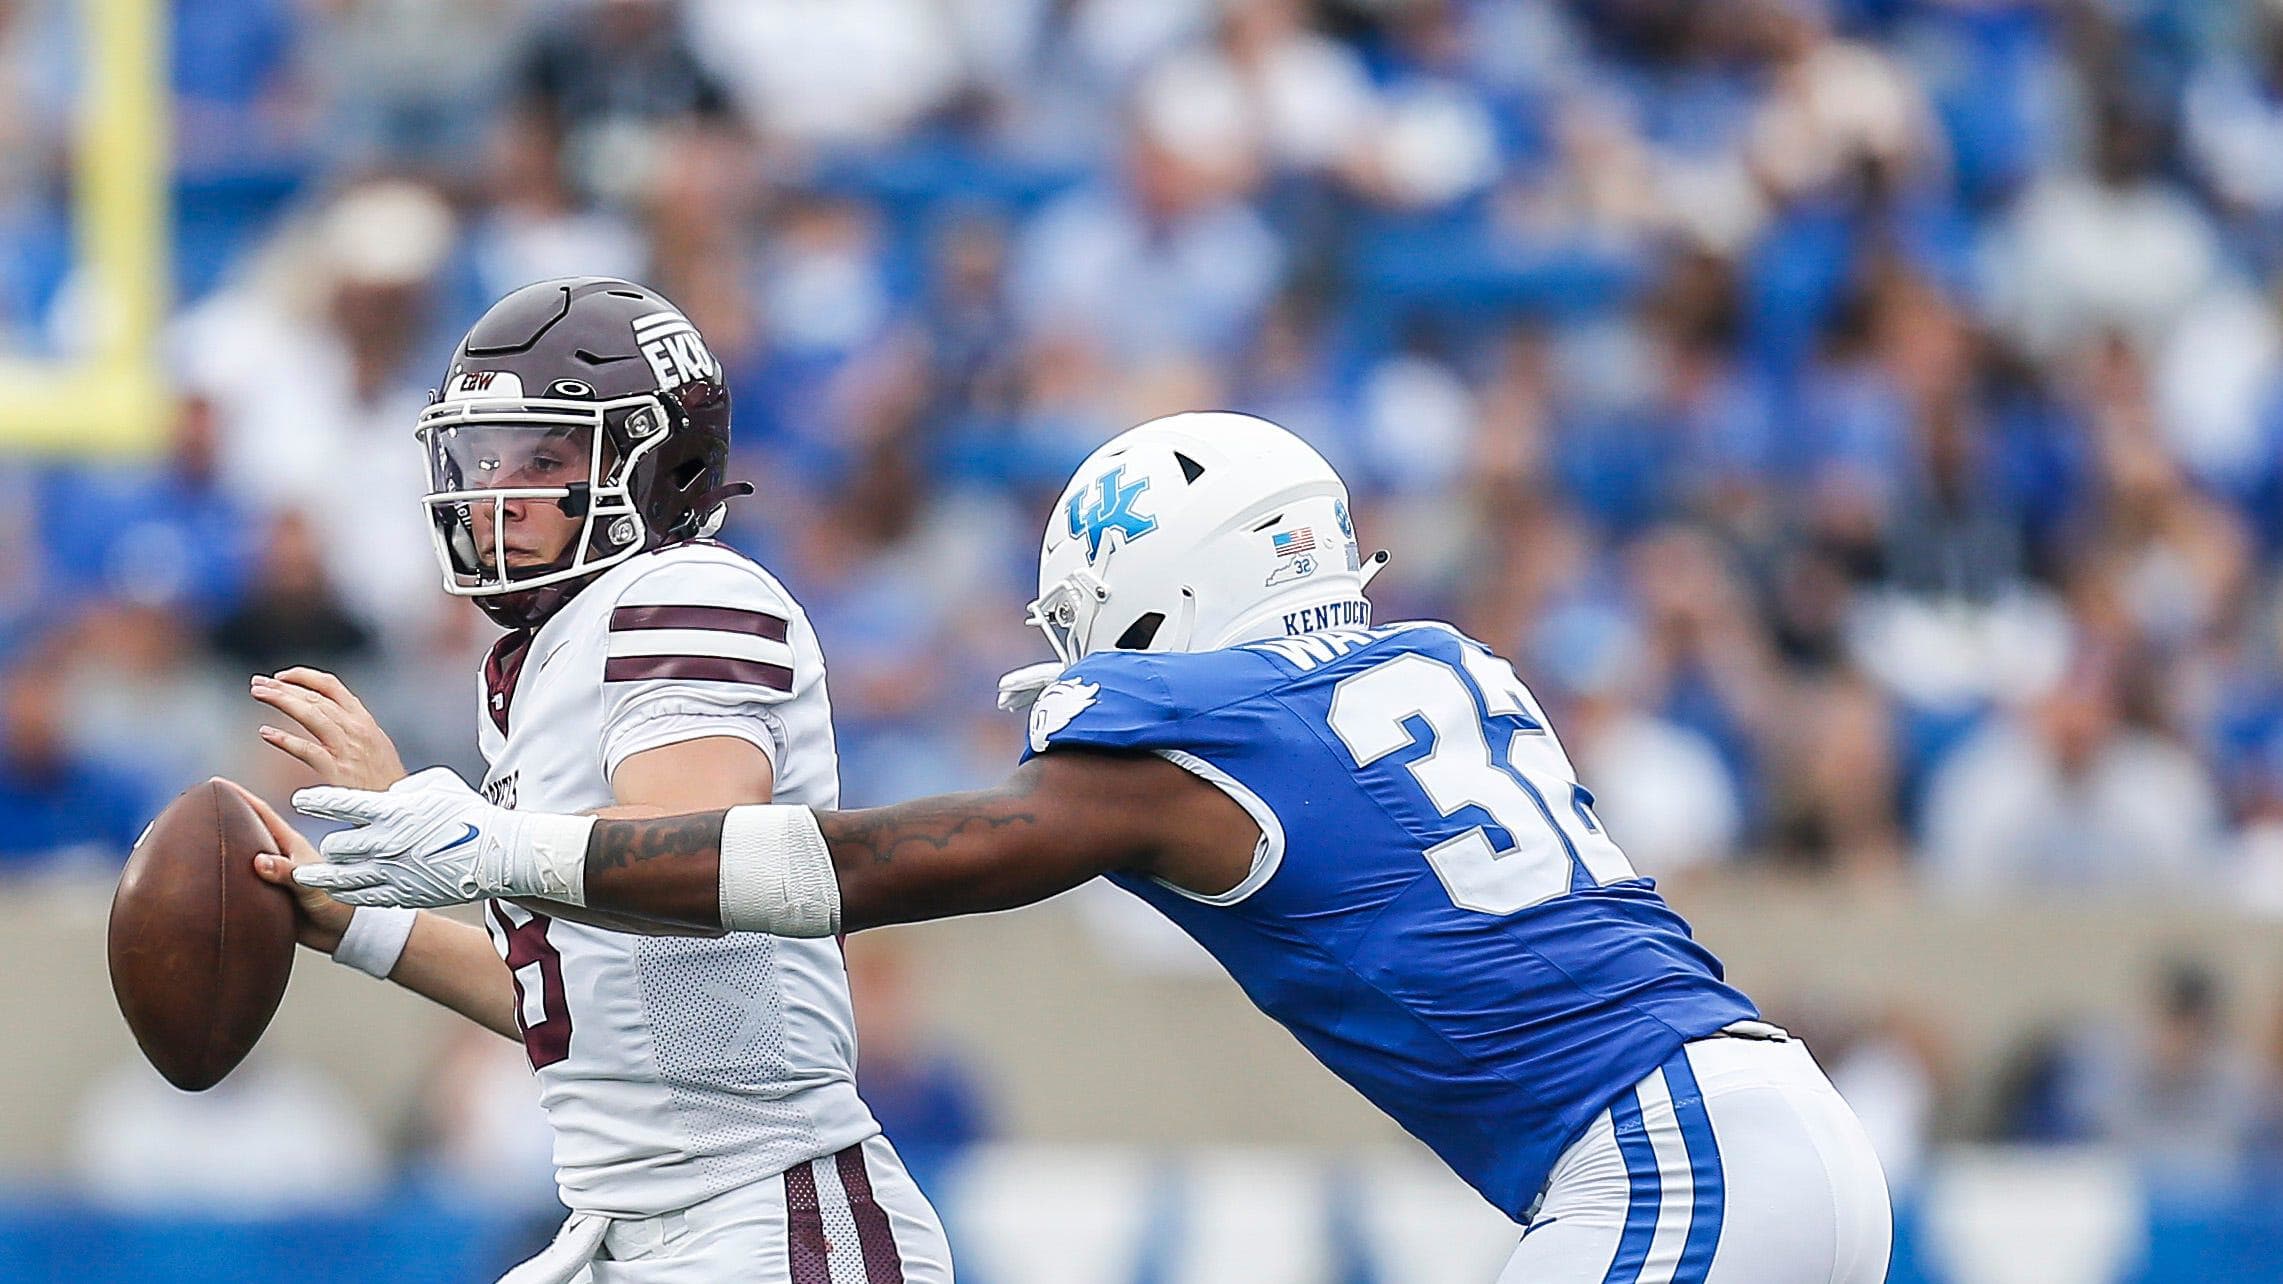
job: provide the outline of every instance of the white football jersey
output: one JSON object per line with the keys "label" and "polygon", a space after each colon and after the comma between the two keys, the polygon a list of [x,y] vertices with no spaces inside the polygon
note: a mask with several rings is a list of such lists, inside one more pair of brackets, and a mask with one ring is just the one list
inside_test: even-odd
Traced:
{"label": "white football jersey", "polygon": [[[837,942],[738,933],[711,940],[604,931],[495,900],[484,906],[485,922],[516,980],[520,1023],[553,1131],[560,1195],[571,1209],[642,1218],[680,1209],[862,1141],[880,1130],[854,1089],[855,1037],[845,970]],[[504,806],[558,814],[612,806],[612,774],[628,756],[685,740],[730,735],[760,746],[775,766],[775,801],[830,808],[838,803],[837,762],[821,653],[809,621],[779,583],[754,563],[721,545],[695,543],[639,555],[604,572],[538,628],[504,637],[485,663],[481,736],[488,796]]]}

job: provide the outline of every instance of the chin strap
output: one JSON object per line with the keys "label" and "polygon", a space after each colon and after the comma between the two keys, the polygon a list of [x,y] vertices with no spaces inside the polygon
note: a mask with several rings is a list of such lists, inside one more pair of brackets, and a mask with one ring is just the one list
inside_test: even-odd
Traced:
{"label": "chin strap", "polygon": [[998,680],[997,707],[1009,712],[1026,712],[1036,701],[1045,688],[1058,680],[1067,667],[1059,661],[1046,661],[1022,667],[1006,673]]}
{"label": "chin strap", "polygon": [[718,532],[727,519],[727,500],[753,495],[756,490],[751,483],[739,481],[727,483],[709,490],[693,506],[693,511],[705,513],[698,526],[696,538],[709,538]]}

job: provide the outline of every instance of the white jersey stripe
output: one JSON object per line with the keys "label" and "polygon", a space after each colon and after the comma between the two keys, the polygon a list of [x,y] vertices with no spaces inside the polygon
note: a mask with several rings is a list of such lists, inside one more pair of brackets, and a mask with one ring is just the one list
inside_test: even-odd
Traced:
{"label": "white jersey stripe", "polygon": [[606,655],[613,658],[644,656],[712,656],[755,661],[791,668],[795,665],[794,652],[788,644],[757,636],[714,630],[686,629],[651,629],[638,631],[613,632],[609,635]]}

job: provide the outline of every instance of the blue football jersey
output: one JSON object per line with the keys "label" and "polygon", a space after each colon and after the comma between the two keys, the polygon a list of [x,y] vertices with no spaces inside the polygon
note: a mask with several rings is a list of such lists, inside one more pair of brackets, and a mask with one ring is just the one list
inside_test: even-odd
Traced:
{"label": "blue football jersey", "polygon": [[1505,661],[1449,626],[1432,623],[1333,629],[1203,653],[1098,653],[1073,667],[1034,705],[1026,757],[1060,747],[1160,753],[1222,788],[1259,821],[1264,833],[1250,876],[1221,896],[1199,897],[1145,876],[1112,875],[1200,941],[1253,1000],[1331,1069],[1425,1143],[1503,1212],[1521,1218],[1561,1153],[1605,1107],[1681,1047],[1758,1013],[1605,833],[1539,707]]}

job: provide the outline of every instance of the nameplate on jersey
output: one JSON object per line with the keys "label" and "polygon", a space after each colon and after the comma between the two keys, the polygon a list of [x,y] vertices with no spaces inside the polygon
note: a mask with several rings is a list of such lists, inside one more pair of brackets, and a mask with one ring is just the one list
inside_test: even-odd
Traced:
{"label": "nameplate on jersey", "polygon": [[1319,631],[1247,644],[1247,649],[1267,652],[1303,671],[1310,671],[1371,643],[1376,637],[1369,630],[1341,628]]}

